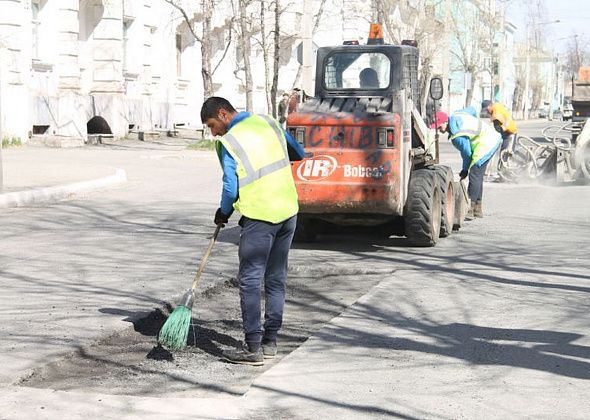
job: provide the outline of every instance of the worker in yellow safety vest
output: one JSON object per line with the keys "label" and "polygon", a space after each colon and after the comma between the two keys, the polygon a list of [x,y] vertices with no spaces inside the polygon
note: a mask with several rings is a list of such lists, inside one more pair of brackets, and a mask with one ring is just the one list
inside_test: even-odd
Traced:
{"label": "worker in yellow safety vest", "polygon": [[449,116],[441,111],[436,113],[435,123],[431,126],[443,133],[448,133],[453,145],[461,152],[463,163],[460,175],[461,181],[469,176],[468,195],[471,201],[471,206],[466,218],[483,217],[483,178],[490,159],[500,146],[502,140],[499,134],[489,125],[475,117],[471,113],[461,110]]}
{"label": "worker in yellow safety vest", "polygon": [[[223,358],[229,362],[261,366],[266,358],[274,357],[277,352],[277,334],[282,324],[287,274],[288,255],[295,229],[298,209],[298,198],[291,170],[290,160],[301,160],[304,156],[303,148],[284,130],[279,122],[267,115],[253,115],[247,112],[237,112],[228,100],[220,97],[210,97],[204,103],[201,110],[201,119],[214,136],[221,136],[215,145],[223,172],[221,201],[213,222],[218,225],[227,223],[235,208],[242,215],[238,223],[241,227],[239,247],[239,270],[238,275],[245,342],[236,348],[223,351]],[[261,321],[261,287],[264,283],[265,301],[264,326]]]}

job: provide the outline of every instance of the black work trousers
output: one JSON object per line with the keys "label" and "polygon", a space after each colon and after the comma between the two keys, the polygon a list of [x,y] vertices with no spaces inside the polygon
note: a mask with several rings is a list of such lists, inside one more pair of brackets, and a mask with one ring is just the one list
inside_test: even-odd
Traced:
{"label": "black work trousers", "polygon": [[[297,215],[277,224],[273,224],[243,217],[240,223],[242,227],[239,246],[239,280],[241,309],[246,344],[258,344],[263,340],[276,341],[277,334],[282,324],[288,263],[288,255],[296,225]],[[265,301],[264,326],[261,320],[261,288],[264,283]]]}
{"label": "black work trousers", "polygon": [[469,176],[468,195],[472,203],[482,200],[483,192],[483,186],[484,176],[489,162],[489,158],[485,163],[480,166],[473,166],[469,171]]}

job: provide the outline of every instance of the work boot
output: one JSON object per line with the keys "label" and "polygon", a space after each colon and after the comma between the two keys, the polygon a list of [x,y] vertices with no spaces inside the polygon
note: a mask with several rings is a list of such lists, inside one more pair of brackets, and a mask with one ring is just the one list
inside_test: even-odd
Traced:
{"label": "work boot", "polygon": [[262,350],[264,359],[271,359],[275,357],[277,353],[277,346],[276,342],[271,341],[265,342],[263,340],[262,345]]}
{"label": "work boot", "polygon": [[477,218],[483,218],[483,217],[482,201],[480,200],[477,201],[476,201],[474,209],[474,216]]}
{"label": "work boot", "polygon": [[466,221],[470,221],[475,219],[475,205],[477,205],[473,202],[472,202],[470,207],[466,215],[465,214],[465,219]]}
{"label": "work boot", "polygon": [[264,364],[264,361],[262,349],[260,346],[256,351],[251,352],[246,344],[241,341],[238,346],[234,349],[224,350],[222,354],[223,359],[231,363],[252,365],[256,366],[260,366]]}

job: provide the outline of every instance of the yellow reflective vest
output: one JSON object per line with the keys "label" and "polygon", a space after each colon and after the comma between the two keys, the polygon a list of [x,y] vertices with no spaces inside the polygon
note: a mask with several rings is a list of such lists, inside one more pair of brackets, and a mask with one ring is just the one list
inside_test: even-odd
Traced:
{"label": "yellow reflective vest", "polygon": [[468,137],[470,144],[472,153],[469,168],[472,167],[484,157],[490,157],[494,153],[501,142],[501,138],[498,132],[493,127],[470,115],[462,113],[460,117],[461,119],[461,125],[458,131],[450,136],[451,141],[459,137]]}
{"label": "yellow reflective vest", "polygon": [[234,204],[235,209],[248,218],[265,221],[272,223],[279,223],[297,214],[298,210],[298,198],[289,160],[286,140],[282,127],[272,118],[262,115],[251,115],[234,126],[219,140],[237,163],[238,189],[238,199]]}

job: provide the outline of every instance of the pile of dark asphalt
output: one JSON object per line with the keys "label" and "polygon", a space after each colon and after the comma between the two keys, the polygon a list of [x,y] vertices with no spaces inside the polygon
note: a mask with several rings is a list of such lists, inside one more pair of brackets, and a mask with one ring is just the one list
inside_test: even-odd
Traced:
{"label": "pile of dark asphalt", "polygon": [[179,351],[171,351],[157,344],[157,335],[173,307],[157,308],[148,315],[134,321],[133,326],[104,338],[90,346],[81,348],[57,361],[35,369],[17,383],[23,386],[61,390],[75,390],[108,394],[152,396],[180,396],[207,397],[244,394],[257,376],[281,361],[283,357],[296,349],[309,337],[380,281],[382,277],[363,273],[363,281],[358,281],[359,274],[336,275],[324,272],[320,269],[291,272],[288,283],[284,322],[278,339],[279,355],[261,367],[230,364],[220,359],[223,349],[237,346],[242,336],[237,280],[229,278],[202,292],[196,298],[192,313],[193,317],[186,349]]}

